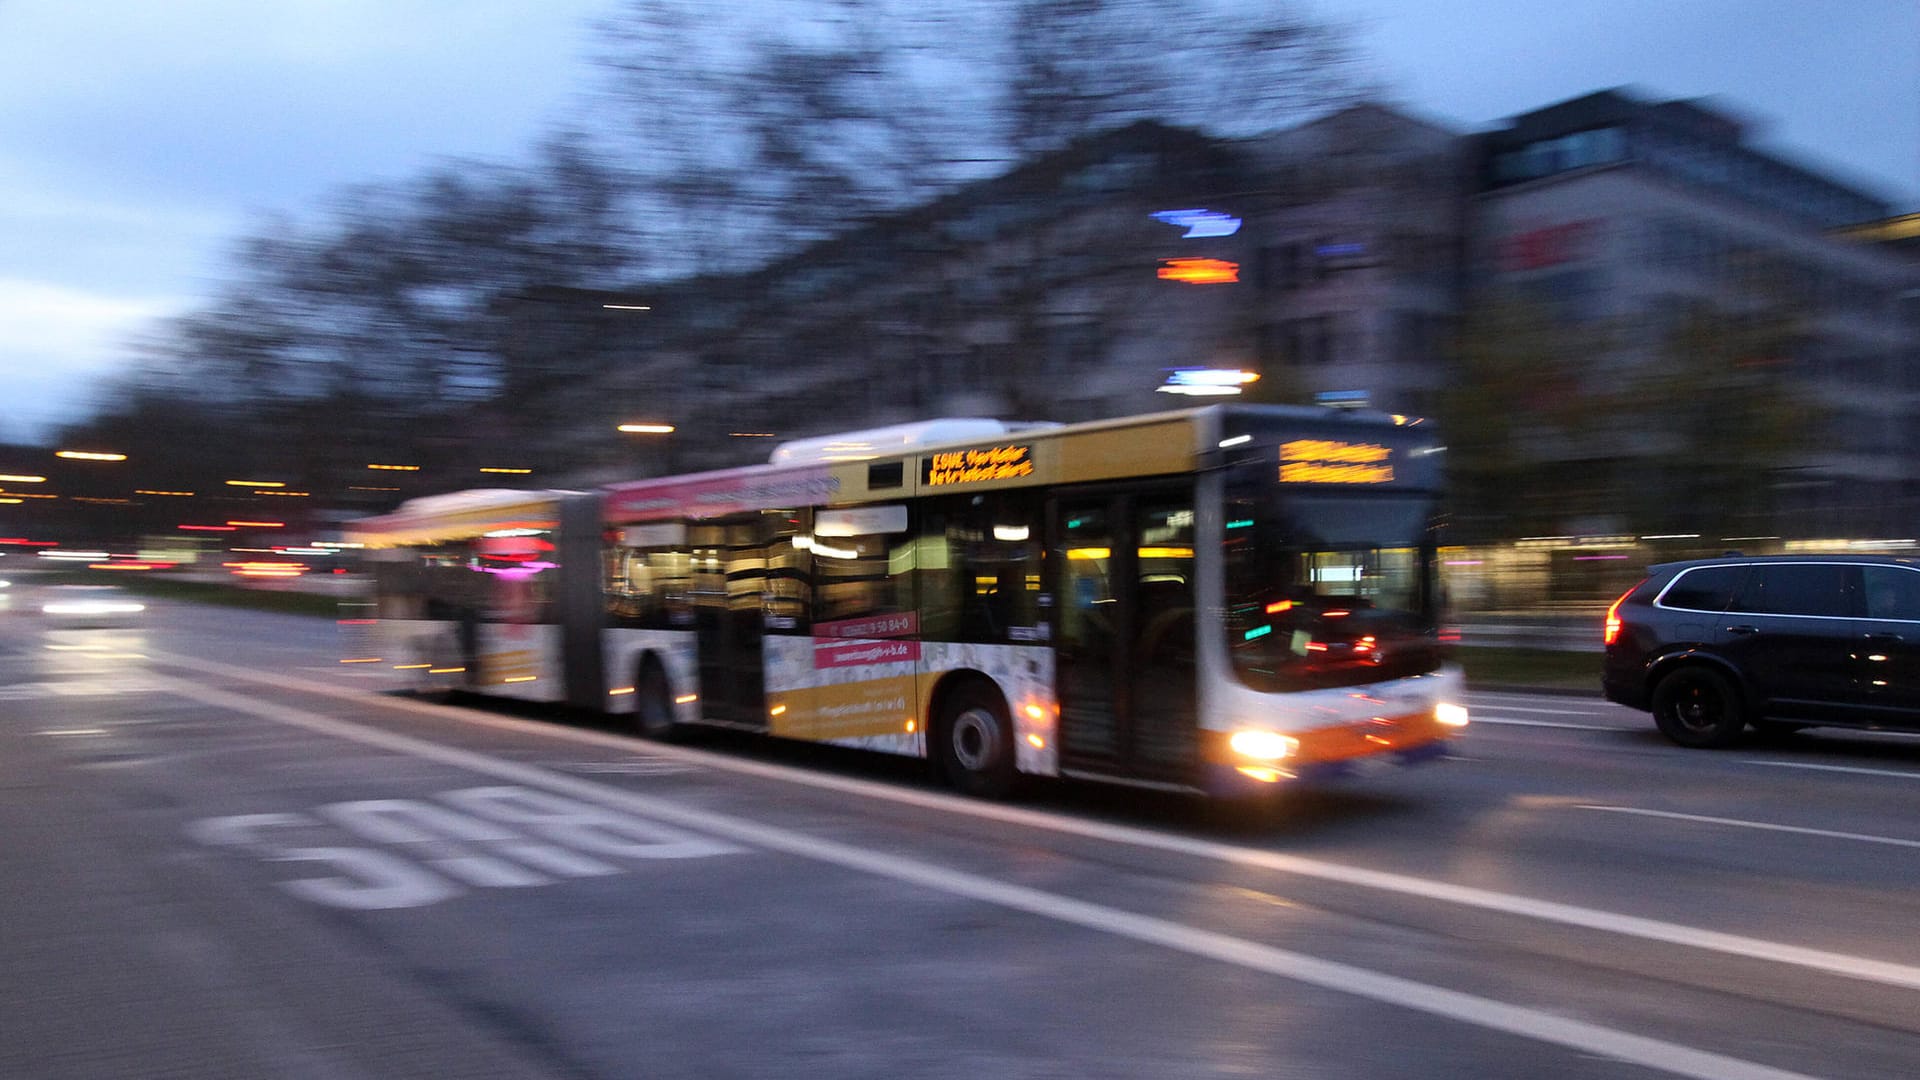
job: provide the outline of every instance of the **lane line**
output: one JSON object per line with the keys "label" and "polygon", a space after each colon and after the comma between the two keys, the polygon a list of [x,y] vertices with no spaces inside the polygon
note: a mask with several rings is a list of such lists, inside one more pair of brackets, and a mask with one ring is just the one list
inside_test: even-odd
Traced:
{"label": "lane line", "polygon": [[[1593,716],[1602,710],[1588,709],[1570,709],[1522,706],[1510,704],[1503,701],[1489,701],[1486,707],[1501,711],[1539,714],[1546,715]],[[1473,700],[1471,693],[1468,699],[1470,705]]]}
{"label": "lane line", "polygon": [[1904,771],[1845,766],[1824,765],[1811,763],[1752,759],[1744,759],[1741,763],[1760,766],[1803,769],[1817,771],[1892,777],[1911,780],[1920,780],[1920,773]]}
{"label": "lane line", "polygon": [[1620,806],[1581,804],[1574,808],[1581,809],[1738,827],[1915,848],[1920,848],[1920,840],[1915,840],[1753,821]]}
{"label": "lane line", "polygon": [[1161,918],[1148,916],[715,812],[690,807],[462,749],[451,747],[163,676],[167,692],[235,712],[579,798],[742,843],[933,890],[1419,1012],[1698,1080],[1806,1080],[1804,1075],[1342,963],[1325,960]]}
{"label": "lane line", "polygon": [[642,757],[667,757],[721,770],[965,817],[1299,876],[1437,902],[1823,972],[1872,983],[1920,991],[1920,967],[1743,936],[1686,925],[1241,846],[970,799],[941,792],[917,790],[750,761],[688,747],[640,742],[631,738],[331,687],[286,676],[267,676],[213,662],[176,658],[177,665],[273,688],[286,688],[360,704],[393,708],[518,733],[587,743]]}
{"label": "lane line", "polygon": [[1469,726],[1477,724],[1486,724],[1498,726],[1515,726],[1597,731],[1620,731],[1629,729],[1609,725],[1573,723],[1569,722],[1536,720],[1514,717],[1488,716],[1472,713]]}

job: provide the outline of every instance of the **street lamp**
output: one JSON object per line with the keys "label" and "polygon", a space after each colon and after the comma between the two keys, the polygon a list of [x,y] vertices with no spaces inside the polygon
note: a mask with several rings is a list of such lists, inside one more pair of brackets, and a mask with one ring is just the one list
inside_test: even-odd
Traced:
{"label": "street lamp", "polygon": [[662,472],[670,475],[674,470],[674,440],[665,437],[673,434],[678,429],[672,424],[654,422],[636,422],[616,425],[620,433],[661,436],[661,447],[660,464]]}

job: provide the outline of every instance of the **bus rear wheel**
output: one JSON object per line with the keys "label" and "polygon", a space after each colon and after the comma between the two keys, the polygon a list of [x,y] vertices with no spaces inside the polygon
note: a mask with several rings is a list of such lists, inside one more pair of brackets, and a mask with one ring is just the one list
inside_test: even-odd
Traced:
{"label": "bus rear wheel", "polygon": [[680,728],[675,715],[670,683],[662,666],[657,660],[649,659],[641,662],[635,681],[635,728],[638,734],[650,739],[669,741],[678,735]]}
{"label": "bus rear wheel", "polygon": [[1016,776],[1012,728],[1004,702],[996,691],[976,682],[957,687],[942,706],[936,750],[948,783],[964,793],[983,798],[1002,798],[1012,790]]}

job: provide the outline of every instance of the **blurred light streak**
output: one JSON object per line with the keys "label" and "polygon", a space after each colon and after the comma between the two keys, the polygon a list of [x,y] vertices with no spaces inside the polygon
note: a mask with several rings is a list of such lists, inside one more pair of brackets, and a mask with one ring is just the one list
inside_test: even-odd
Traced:
{"label": "blurred light streak", "polygon": [[420,471],[421,465],[383,464],[373,463],[366,466],[368,470],[385,471]]}
{"label": "blurred light streak", "polygon": [[519,475],[530,474],[533,470],[528,468],[486,467],[481,467],[478,471],[482,473]]}
{"label": "blurred light streak", "polygon": [[127,602],[103,601],[74,601],[43,604],[41,609],[44,614],[62,614],[85,615],[137,613],[146,610],[143,604]]}
{"label": "blurred light streak", "polygon": [[673,433],[676,429],[674,425],[653,423],[620,424],[616,430],[627,433],[664,434]]}
{"label": "blurred light streak", "polygon": [[311,493],[303,491],[292,491],[260,490],[256,494],[268,496],[291,497],[309,497]]}
{"label": "blurred light streak", "polygon": [[652,311],[651,307],[644,305],[633,305],[608,303],[603,305],[603,309],[614,310],[639,311]]}
{"label": "blurred light streak", "polygon": [[23,483],[45,483],[47,478],[43,476],[24,474],[0,474],[0,482]]}
{"label": "blurred light streak", "polygon": [[221,525],[211,525],[181,524],[176,527],[181,530],[192,531],[231,532],[236,531],[235,526]]}
{"label": "blurred light streak", "polygon": [[282,488],[286,486],[284,482],[251,480],[236,480],[230,479],[223,482],[229,486],[260,488]]}
{"label": "blurred light streak", "polygon": [[1210,238],[1234,235],[1242,225],[1241,219],[1222,212],[1203,209],[1156,211],[1149,216],[1161,222],[1188,230],[1182,238]]}
{"label": "blurred light streak", "polygon": [[118,453],[69,450],[62,450],[55,453],[55,457],[77,460],[99,461],[114,462],[127,460],[127,455]]}
{"label": "blurred light streak", "polygon": [[185,497],[192,496],[196,493],[192,491],[181,491],[146,489],[135,489],[135,494],[140,494],[154,496],[164,496]]}
{"label": "blurred light streak", "polygon": [[284,527],[285,522],[240,520],[229,520],[225,523],[230,526],[243,527],[272,528]]}
{"label": "blurred light streak", "polygon": [[1159,279],[1192,284],[1238,283],[1239,264],[1224,260],[1208,258],[1177,258],[1164,260],[1156,273]]}

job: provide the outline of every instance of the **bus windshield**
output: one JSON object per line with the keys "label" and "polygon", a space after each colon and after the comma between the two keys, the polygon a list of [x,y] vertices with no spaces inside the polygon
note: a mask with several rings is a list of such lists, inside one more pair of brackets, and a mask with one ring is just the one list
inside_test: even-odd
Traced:
{"label": "bus windshield", "polygon": [[1264,691],[1295,691],[1367,684],[1436,670],[1440,662],[1430,566],[1432,499],[1426,494],[1367,491],[1325,493],[1277,486],[1265,466],[1244,466],[1230,476],[1225,511],[1226,638],[1235,673],[1247,686]]}

